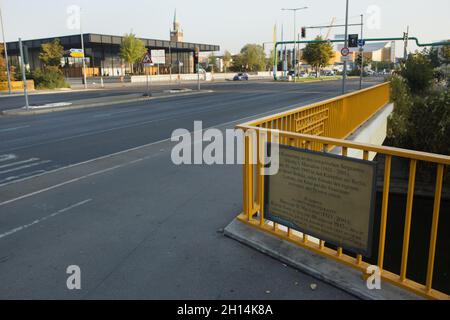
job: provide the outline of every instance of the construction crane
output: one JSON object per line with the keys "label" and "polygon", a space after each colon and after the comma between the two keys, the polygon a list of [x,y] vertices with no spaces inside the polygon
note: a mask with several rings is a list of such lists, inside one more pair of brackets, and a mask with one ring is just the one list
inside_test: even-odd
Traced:
{"label": "construction crane", "polygon": [[325,39],[325,40],[329,40],[330,38],[331,31],[334,26],[334,25],[336,22],[337,18],[335,17],[334,16],[332,20],[326,36]]}

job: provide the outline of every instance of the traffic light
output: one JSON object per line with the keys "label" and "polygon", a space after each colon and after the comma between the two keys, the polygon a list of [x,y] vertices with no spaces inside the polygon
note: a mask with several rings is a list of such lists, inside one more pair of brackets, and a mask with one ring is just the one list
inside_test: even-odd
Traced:
{"label": "traffic light", "polygon": [[352,34],[350,36],[349,34],[348,44],[349,42],[348,46],[351,48],[355,48],[358,47],[358,34]]}
{"label": "traffic light", "polygon": [[301,36],[304,40],[306,37],[306,28],[304,27],[302,27],[301,32]]}

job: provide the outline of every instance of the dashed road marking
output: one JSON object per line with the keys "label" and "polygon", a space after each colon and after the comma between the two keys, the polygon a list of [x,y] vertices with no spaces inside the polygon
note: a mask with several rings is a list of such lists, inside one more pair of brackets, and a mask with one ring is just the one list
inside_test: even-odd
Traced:
{"label": "dashed road marking", "polygon": [[13,229],[2,234],[0,234],[0,239],[7,237],[21,231],[43,222],[49,219],[66,212],[86,204],[92,201],[92,199],[88,199],[70,206],[60,210],[54,213],[44,217],[36,220],[32,222]]}

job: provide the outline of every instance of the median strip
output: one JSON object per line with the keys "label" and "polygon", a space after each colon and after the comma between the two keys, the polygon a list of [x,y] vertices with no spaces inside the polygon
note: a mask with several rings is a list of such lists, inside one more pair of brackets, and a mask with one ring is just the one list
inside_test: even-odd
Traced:
{"label": "median strip", "polygon": [[162,99],[174,97],[179,97],[210,93],[215,92],[211,90],[191,91],[181,90],[160,93],[156,93],[151,97],[145,97],[140,94],[133,94],[120,98],[116,96],[112,97],[105,97],[67,102],[62,102],[49,105],[35,106],[31,106],[28,110],[25,108],[11,109],[2,111],[1,114],[7,116],[22,116],[44,114],[48,113],[97,107],[104,107],[130,103],[139,102],[144,102],[158,99]]}

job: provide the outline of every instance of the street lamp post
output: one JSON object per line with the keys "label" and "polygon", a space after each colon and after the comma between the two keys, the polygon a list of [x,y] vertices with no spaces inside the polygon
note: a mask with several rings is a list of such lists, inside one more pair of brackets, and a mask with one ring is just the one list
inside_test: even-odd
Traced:
{"label": "street lamp post", "polygon": [[294,48],[293,52],[294,72],[294,82],[296,82],[297,64],[297,38],[296,19],[296,15],[297,11],[302,10],[308,9],[308,7],[303,7],[299,8],[283,8],[282,11],[292,11],[294,16]]}
{"label": "street lamp post", "polygon": [[27,112],[29,109],[29,102],[28,95],[27,82],[26,75],[25,62],[23,48],[22,40],[23,39],[19,38],[19,45],[21,68],[24,91],[24,94],[26,106],[25,105]]}
{"label": "street lamp post", "polygon": [[87,89],[87,81],[86,70],[86,66],[85,59],[86,59],[84,43],[84,37],[82,28],[81,15],[81,8],[80,11],[80,29],[81,43],[83,55],[82,60],[83,71],[83,75],[84,89]]}
{"label": "street lamp post", "polygon": [[[349,4],[349,0],[346,0],[346,13],[345,32],[345,48],[348,48],[348,26]],[[343,94],[347,93],[346,92],[346,88],[347,72],[347,62],[345,59],[344,63],[343,74],[342,93]]]}
{"label": "street lamp post", "polygon": [[4,47],[6,64],[7,73],[8,85],[8,91],[11,96],[12,91],[11,82],[11,78],[9,62],[8,55],[7,47],[6,43],[4,27],[3,20],[2,11],[0,6],[0,20],[2,31]]}
{"label": "street lamp post", "polygon": [[[360,82],[359,87],[361,91],[362,88],[363,79],[364,71],[364,46],[362,46],[360,47],[361,63],[360,78]],[[361,15],[361,41],[365,40],[364,39],[363,36],[365,35],[363,34],[364,28],[364,15]]]}

